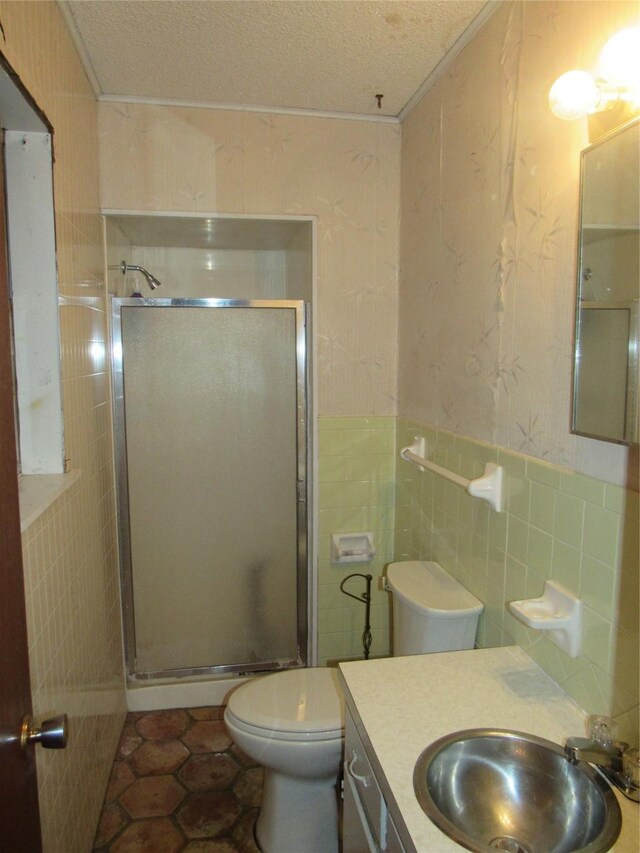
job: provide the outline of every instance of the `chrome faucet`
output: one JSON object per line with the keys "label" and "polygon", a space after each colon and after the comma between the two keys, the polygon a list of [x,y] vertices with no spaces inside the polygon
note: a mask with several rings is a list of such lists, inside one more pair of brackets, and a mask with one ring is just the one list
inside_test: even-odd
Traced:
{"label": "chrome faucet", "polygon": [[566,740],[564,749],[567,758],[573,765],[582,762],[587,762],[602,768],[617,770],[622,769],[622,755],[629,745],[623,742],[615,742],[608,746],[604,746],[592,739],[581,737],[571,737]]}
{"label": "chrome faucet", "polygon": [[640,762],[637,749],[630,749],[628,743],[614,740],[615,724],[612,720],[602,717],[589,717],[587,721],[591,737],[568,737],[564,749],[567,760],[574,765],[584,761],[593,765],[628,798],[636,802],[640,802],[640,783],[639,772]]}

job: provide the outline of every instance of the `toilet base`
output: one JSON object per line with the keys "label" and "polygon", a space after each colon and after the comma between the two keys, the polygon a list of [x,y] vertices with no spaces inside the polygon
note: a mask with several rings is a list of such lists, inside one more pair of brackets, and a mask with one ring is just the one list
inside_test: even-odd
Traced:
{"label": "toilet base", "polygon": [[327,778],[315,779],[287,776],[265,767],[264,782],[261,809],[256,825],[256,837],[262,853],[338,853],[338,815],[336,774]]}

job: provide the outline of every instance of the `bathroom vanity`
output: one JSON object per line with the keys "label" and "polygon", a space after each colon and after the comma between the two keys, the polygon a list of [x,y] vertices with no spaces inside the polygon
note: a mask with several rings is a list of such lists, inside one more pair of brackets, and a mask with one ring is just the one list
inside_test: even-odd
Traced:
{"label": "bathroom vanity", "polygon": [[[529,733],[562,744],[568,736],[584,734],[584,713],[517,646],[402,657],[340,664],[340,678],[346,701],[343,853],[385,850],[424,853],[445,853],[462,849],[429,820],[418,803],[413,788],[413,769],[422,750],[435,740],[457,730],[481,727],[507,729]],[[622,814],[622,831],[613,849],[618,853],[638,853],[638,805],[618,796]]]}

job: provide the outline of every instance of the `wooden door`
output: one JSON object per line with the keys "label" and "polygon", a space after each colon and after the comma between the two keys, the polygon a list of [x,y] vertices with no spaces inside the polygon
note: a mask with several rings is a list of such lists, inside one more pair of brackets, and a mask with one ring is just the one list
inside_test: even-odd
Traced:
{"label": "wooden door", "polygon": [[[0,202],[0,849],[17,853],[38,853],[41,849],[41,842],[34,746],[21,747],[19,741],[20,728],[24,715],[32,713],[22,559],[13,396],[13,369],[12,365],[4,199],[4,173],[2,169],[0,176],[2,195]],[[0,170],[4,160],[0,156]]]}

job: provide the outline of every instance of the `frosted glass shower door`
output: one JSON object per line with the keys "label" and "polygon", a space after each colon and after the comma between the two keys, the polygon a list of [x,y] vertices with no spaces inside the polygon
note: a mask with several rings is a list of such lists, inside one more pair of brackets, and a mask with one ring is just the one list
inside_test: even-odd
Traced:
{"label": "frosted glass shower door", "polygon": [[298,602],[306,581],[304,512],[298,499],[304,477],[304,367],[297,355],[305,350],[302,302],[236,303],[219,300],[144,300],[113,300],[120,304],[121,365],[123,434],[126,451],[126,487],[128,510],[128,582],[134,626],[128,633],[135,646],[135,672],[147,674],[218,667],[229,671],[300,662],[301,630]]}

